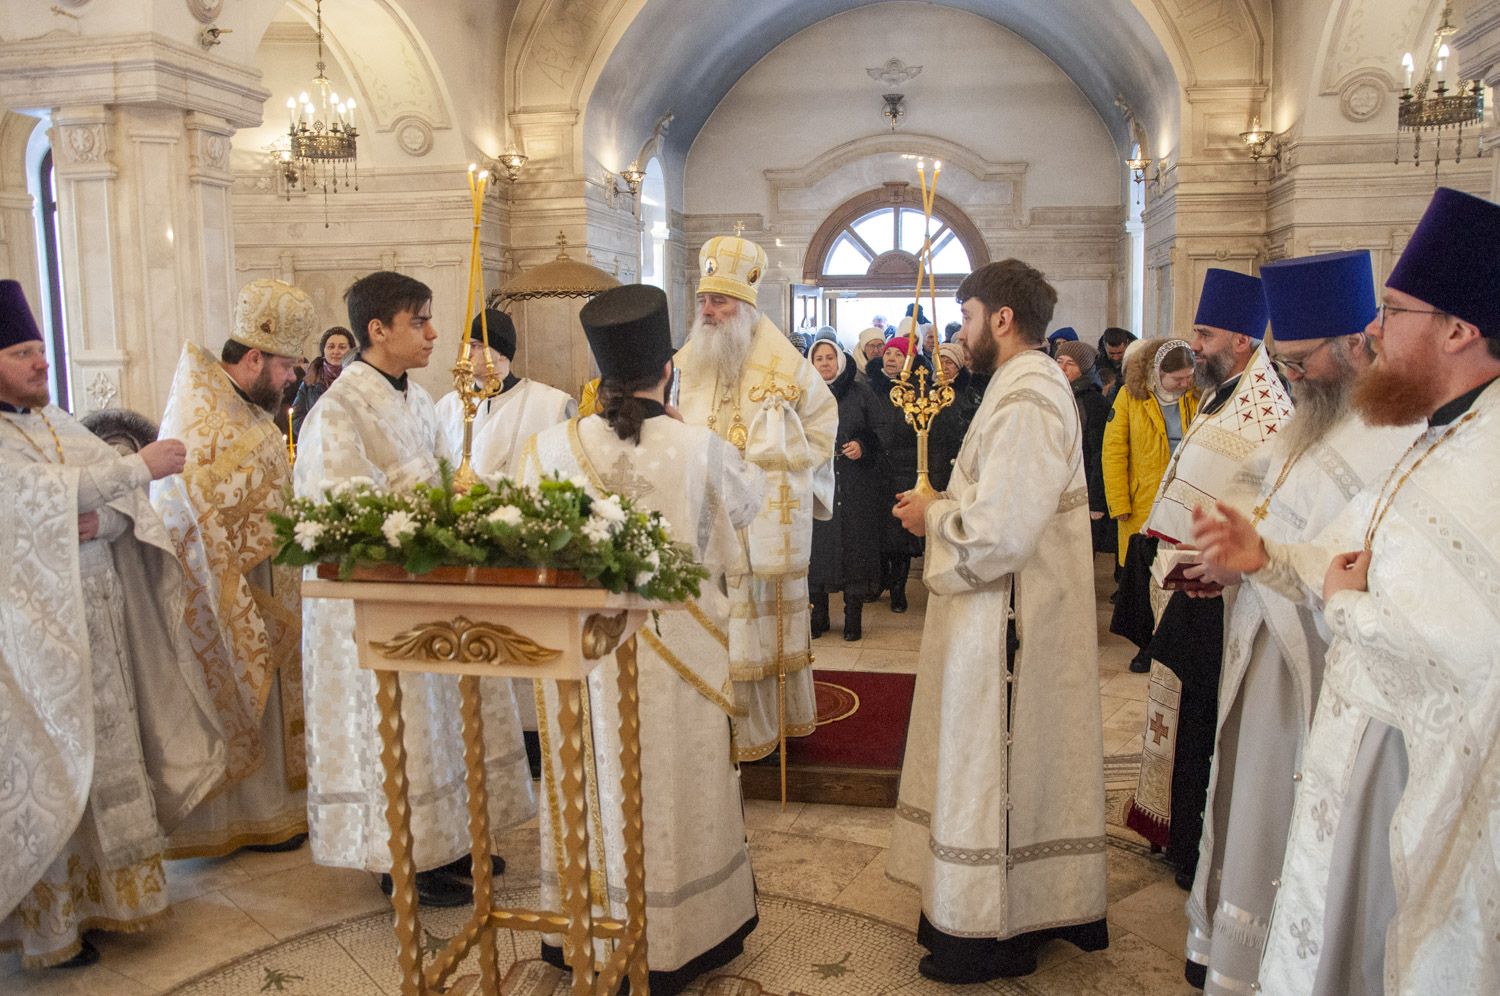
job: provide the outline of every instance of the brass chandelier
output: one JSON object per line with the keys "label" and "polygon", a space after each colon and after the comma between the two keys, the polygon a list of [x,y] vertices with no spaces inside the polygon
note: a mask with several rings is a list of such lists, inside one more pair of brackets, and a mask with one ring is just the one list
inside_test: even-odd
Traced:
{"label": "brass chandelier", "polygon": [[[1457,77],[1457,66],[1448,43],[1457,30],[1452,23],[1452,2],[1447,0],[1429,50],[1420,82],[1413,88],[1414,61],[1412,53],[1407,52],[1403,58],[1404,85],[1398,108],[1398,130],[1413,132],[1413,165],[1421,165],[1423,133],[1431,133],[1434,171],[1441,162],[1443,131],[1449,128],[1457,129],[1453,149],[1455,162],[1461,161],[1463,149],[1463,127],[1481,125],[1484,113],[1484,97],[1482,83],[1477,79],[1470,81],[1458,77],[1451,92],[1447,84],[1447,74]],[[1398,133],[1396,163],[1401,159],[1400,137]]]}
{"label": "brass chandelier", "polygon": [[291,188],[299,184],[305,189],[320,188],[324,198],[325,227],[328,227],[327,196],[330,191],[336,193],[341,185],[358,190],[356,107],[354,99],[341,100],[326,75],[320,0],[316,0],[316,31],[318,46],[317,74],[312,81],[317,102],[306,90],[286,102],[289,116],[289,148],[282,156],[282,172],[289,200]]}

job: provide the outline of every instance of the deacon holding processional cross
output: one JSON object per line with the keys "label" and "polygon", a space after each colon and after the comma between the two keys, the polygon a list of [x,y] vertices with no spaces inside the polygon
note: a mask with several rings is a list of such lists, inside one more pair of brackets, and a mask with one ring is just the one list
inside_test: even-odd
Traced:
{"label": "deacon holding processional cross", "polygon": [[689,424],[706,425],[766,473],[766,495],[760,512],[742,533],[752,572],[731,588],[730,652],[736,704],[746,714],[735,722],[736,756],[741,762],[766,757],[785,739],[814,732],[815,706],[811,665],[807,575],[816,492],[832,501],[831,465],[838,419],[836,399],[784,334],[756,307],[758,290],[769,263],[762,247],[736,236],[710,238],[700,252],[699,310],[687,343],[675,356],[681,375],[680,411]]}

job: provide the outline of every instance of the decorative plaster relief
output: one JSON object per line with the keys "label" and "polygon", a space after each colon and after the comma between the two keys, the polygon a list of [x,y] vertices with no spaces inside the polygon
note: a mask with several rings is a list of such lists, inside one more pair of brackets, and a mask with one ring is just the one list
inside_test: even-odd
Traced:
{"label": "decorative plaster relief", "polygon": [[892,58],[881,66],[866,69],[867,74],[875,80],[889,86],[895,86],[909,81],[917,77],[923,71],[923,66],[909,66],[898,58]]}
{"label": "decorative plaster relief", "polygon": [[[1325,62],[1322,90],[1323,95],[1340,94],[1342,103],[1342,80],[1359,70],[1380,67],[1394,69],[1399,53],[1420,44],[1415,41],[1429,7],[1427,2],[1406,2],[1404,11],[1397,18],[1391,8],[1397,5],[1388,0],[1341,0],[1332,36],[1337,42]],[[1395,84],[1387,72],[1388,85]],[[1366,118],[1350,118],[1358,121]]]}
{"label": "decorative plaster relief", "polygon": [[222,11],[224,4],[224,0],[186,0],[187,6],[193,16],[201,22],[207,24],[212,23]]}
{"label": "decorative plaster relief", "polygon": [[408,115],[397,119],[393,124],[397,142],[404,152],[414,157],[424,156],[432,149],[434,142],[434,133],[430,124],[418,116]]}
{"label": "decorative plaster relief", "polygon": [[522,58],[520,106],[572,106],[593,41],[619,4],[619,0],[555,0],[538,17],[537,28],[527,42]]}
{"label": "decorative plaster relief", "polygon": [[112,403],[119,397],[117,379],[103,371],[98,371],[90,381],[86,390],[86,395],[90,411],[96,411],[111,407]]}
{"label": "decorative plaster relief", "polygon": [[1344,84],[1340,91],[1340,110],[1348,120],[1359,122],[1366,121],[1376,116],[1384,105],[1388,84],[1384,77],[1373,73],[1362,73],[1354,77]]}
{"label": "decorative plaster relief", "polygon": [[108,161],[108,140],[107,131],[103,123],[91,123],[59,126],[61,140],[59,144],[68,163],[78,165],[91,165]]}
{"label": "decorative plaster relief", "polygon": [[1189,85],[1218,81],[1258,82],[1262,79],[1263,33],[1243,0],[1155,0],[1156,7],[1178,38],[1179,46],[1191,67]]}
{"label": "decorative plaster relief", "polygon": [[[346,0],[323,10],[326,39],[354,86],[369,98],[361,101],[361,111],[378,131],[391,131],[404,116],[417,115],[435,127],[450,128],[451,120],[433,58],[399,9],[383,0]],[[358,39],[358,44],[343,45],[339,39]]]}

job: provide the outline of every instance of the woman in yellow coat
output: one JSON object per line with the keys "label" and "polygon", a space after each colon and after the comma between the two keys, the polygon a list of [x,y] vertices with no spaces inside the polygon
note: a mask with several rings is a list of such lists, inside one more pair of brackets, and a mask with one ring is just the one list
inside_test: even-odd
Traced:
{"label": "woman in yellow coat", "polygon": [[1133,342],[1125,353],[1123,382],[1109,415],[1103,441],[1102,466],[1109,514],[1117,523],[1119,564],[1124,565],[1129,537],[1138,532],[1145,523],[1171,455],[1196,412],[1200,398],[1192,386],[1195,357],[1184,340],[1157,338]]}

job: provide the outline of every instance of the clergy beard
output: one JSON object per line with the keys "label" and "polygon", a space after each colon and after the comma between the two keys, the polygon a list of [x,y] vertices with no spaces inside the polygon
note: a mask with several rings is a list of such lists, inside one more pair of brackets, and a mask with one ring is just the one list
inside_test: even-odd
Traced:
{"label": "clergy beard", "polygon": [[278,413],[282,398],[282,391],[272,383],[271,372],[268,365],[263,367],[261,373],[245,393],[251,402],[274,416]]}
{"label": "clergy beard", "polygon": [[1202,355],[1195,368],[1194,381],[1201,392],[1211,395],[1229,376],[1231,357],[1226,354]]}
{"label": "clergy beard", "polygon": [[969,369],[976,374],[993,374],[996,368],[998,359],[998,345],[992,335],[988,334],[988,312],[985,325],[986,332],[980,334],[971,346],[971,351],[969,355]]}
{"label": "clergy beard", "polygon": [[1291,453],[1301,453],[1327,435],[1350,411],[1357,372],[1341,352],[1334,352],[1334,363],[1340,368],[1338,376],[1332,380],[1313,380],[1305,378],[1294,385],[1293,399],[1295,405],[1293,417],[1282,429]]}
{"label": "clergy beard", "polygon": [[1374,426],[1402,426],[1416,423],[1430,416],[1441,405],[1440,389],[1435,381],[1425,379],[1422,364],[1408,364],[1403,367],[1386,366],[1382,356],[1360,376],[1353,390],[1353,406],[1366,421]]}
{"label": "clergy beard", "polygon": [[721,322],[707,320],[700,314],[695,320],[688,341],[699,341],[722,383],[727,384],[738,383],[752,346],[754,324],[758,316],[757,309],[742,302],[733,316]]}

